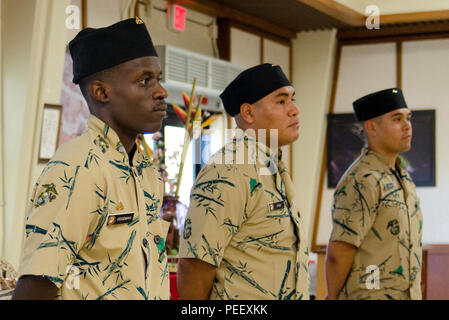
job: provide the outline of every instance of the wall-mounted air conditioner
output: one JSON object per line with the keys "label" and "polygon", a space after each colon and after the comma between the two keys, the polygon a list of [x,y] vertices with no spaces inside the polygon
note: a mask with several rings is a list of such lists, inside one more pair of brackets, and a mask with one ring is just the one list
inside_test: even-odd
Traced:
{"label": "wall-mounted air conditioner", "polygon": [[243,68],[222,60],[167,45],[156,46],[163,73],[162,78],[162,84],[168,91],[167,103],[175,103],[183,106],[182,91],[190,94],[194,76],[197,79],[195,92],[197,96],[203,94],[203,100],[202,109],[214,112],[224,112],[223,106],[219,96],[225,88],[243,69]]}

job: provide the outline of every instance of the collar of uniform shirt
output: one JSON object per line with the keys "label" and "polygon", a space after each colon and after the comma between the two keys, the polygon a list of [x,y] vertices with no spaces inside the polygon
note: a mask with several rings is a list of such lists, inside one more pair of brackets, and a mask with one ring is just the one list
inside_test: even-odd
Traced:
{"label": "collar of uniform shirt", "polygon": [[256,152],[253,153],[249,152],[251,154],[255,154],[258,160],[262,163],[268,166],[272,163],[274,163],[276,168],[278,168],[278,164],[281,160],[282,154],[282,149],[278,148],[277,152],[274,151],[264,143],[263,143],[258,140],[253,136],[251,131],[244,131],[238,128],[237,127],[234,137],[234,141],[247,140],[248,142],[247,146],[249,150],[256,147]]}
{"label": "collar of uniform shirt", "polygon": [[[366,155],[370,154],[374,155],[377,159],[389,169],[390,169],[389,163],[389,159],[381,154],[374,151],[365,147],[362,150],[362,154],[366,154]],[[396,159],[395,166],[397,171],[398,170],[402,176],[403,174],[402,162],[399,156]]]}
{"label": "collar of uniform shirt", "polygon": [[88,119],[88,127],[97,133],[105,140],[108,145],[108,149],[112,149],[112,151],[125,157],[124,162],[131,166],[138,167],[143,161],[145,157],[139,150],[136,146],[132,147],[136,149],[131,159],[132,163],[131,162],[129,156],[126,151],[118,136],[116,132],[99,118],[91,114]]}

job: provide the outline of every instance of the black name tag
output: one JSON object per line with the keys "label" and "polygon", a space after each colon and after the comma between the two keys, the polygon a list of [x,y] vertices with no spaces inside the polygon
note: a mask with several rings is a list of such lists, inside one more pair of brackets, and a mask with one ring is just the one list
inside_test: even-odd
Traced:
{"label": "black name tag", "polygon": [[268,205],[269,207],[269,211],[274,211],[283,209],[285,205],[284,201],[279,201],[277,202],[273,202]]}
{"label": "black name tag", "polygon": [[134,214],[134,212],[130,212],[128,213],[123,213],[113,214],[109,214],[107,218],[107,223],[108,227],[110,225],[125,223],[128,223],[132,221]]}

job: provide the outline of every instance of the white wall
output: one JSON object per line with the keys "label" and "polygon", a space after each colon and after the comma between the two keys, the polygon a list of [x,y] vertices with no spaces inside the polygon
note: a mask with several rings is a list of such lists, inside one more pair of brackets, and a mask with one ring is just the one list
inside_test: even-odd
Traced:
{"label": "white wall", "polygon": [[447,203],[449,192],[449,143],[449,127],[447,123],[449,116],[449,94],[447,76],[449,72],[449,39],[433,40],[405,42],[403,46],[403,88],[406,100],[411,109],[436,109],[436,187],[422,187],[417,190],[420,197],[424,219],[423,230],[423,244],[449,243],[449,207]]}
{"label": "white wall", "polygon": [[[6,135],[10,137],[5,145],[7,175],[6,184],[10,178],[14,183],[8,184],[6,209],[5,240],[4,255],[14,266],[18,266],[24,234],[24,227],[26,211],[30,192],[41,170],[37,163],[43,105],[47,103],[58,104],[62,74],[63,57],[59,53],[65,51],[65,9],[69,2],[65,0],[57,1],[41,0],[36,2],[28,1],[14,1],[14,5],[10,8],[12,13],[19,14],[20,19],[15,21],[23,30],[23,39],[16,29],[7,34],[15,40],[7,43],[17,43],[25,48],[15,48],[10,57],[4,57],[8,61],[13,61],[18,64],[11,66],[13,74],[17,74],[20,69],[26,77],[22,78],[20,82],[10,82],[14,78],[4,69],[5,82],[9,82],[8,90],[6,96],[11,95],[12,102],[7,99],[6,108],[15,106],[17,99],[21,103],[4,114]],[[21,56],[24,50],[28,53],[27,57]],[[26,17],[22,16],[24,12],[29,12]],[[16,132],[18,136],[10,136]],[[21,57],[18,62],[16,56]]]}
{"label": "white wall", "polygon": [[[345,46],[342,47],[341,57],[337,82],[338,84],[336,94],[334,109],[334,113],[353,113],[352,102],[361,97],[372,92],[391,87],[396,87],[396,50],[395,43],[384,43],[380,44],[376,44]],[[330,235],[332,227],[331,212],[331,203],[334,190],[327,188],[327,171],[324,183],[316,242],[317,245],[327,245]]]}
{"label": "white wall", "polygon": [[1,231],[6,243],[0,250],[0,255],[4,255],[9,239],[12,234],[11,226],[14,222],[14,206],[18,175],[22,173],[18,160],[21,156],[21,142],[23,134],[23,119],[25,115],[28,77],[29,77],[29,64],[31,49],[31,39],[34,16],[35,2],[27,0],[2,0],[2,60],[3,68],[2,77],[3,89],[2,102],[3,108],[1,132],[3,143],[3,170],[4,174],[2,181],[5,187],[4,192],[5,198],[4,227]]}
{"label": "white wall", "polygon": [[[449,94],[446,77],[449,72],[449,39],[437,40],[413,41],[403,43],[402,87],[407,104],[413,110],[436,109],[436,187],[418,187],[417,192],[420,199],[424,217],[423,236],[423,244],[449,243],[449,210],[445,200],[449,192],[449,170],[446,165],[449,161],[449,146],[446,142],[449,137],[449,127],[445,124],[449,116]],[[359,97],[378,90],[396,86],[396,55],[395,42],[378,44],[343,46],[334,113],[352,113],[352,102]],[[334,189],[328,189],[326,180],[324,185],[317,239],[317,245],[326,245],[332,228],[330,208]]]}
{"label": "white wall", "polygon": [[232,63],[241,66],[246,69],[261,63],[261,44],[262,38],[259,36],[233,27],[231,28],[230,61]]}
{"label": "white wall", "polygon": [[309,242],[311,241],[321,163],[326,127],[326,121],[330,100],[335,59],[335,52],[337,43],[336,30],[298,33],[297,37],[293,42],[293,70],[292,83],[296,91],[297,104],[300,110],[299,118],[300,122],[300,137],[293,145],[293,181],[296,187],[299,206],[305,224],[305,228],[308,232]]}
{"label": "white wall", "polygon": [[372,92],[387,88],[396,86],[396,48],[395,43],[383,43],[381,44],[355,45],[353,46],[343,46],[338,77],[338,84],[334,109],[334,113],[353,112],[352,106],[352,102],[358,98]]}
{"label": "white wall", "polygon": [[287,76],[290,78],[290,47],[269,39],[263,39],[263,62],[271,63],[275,65],[279,65]]}

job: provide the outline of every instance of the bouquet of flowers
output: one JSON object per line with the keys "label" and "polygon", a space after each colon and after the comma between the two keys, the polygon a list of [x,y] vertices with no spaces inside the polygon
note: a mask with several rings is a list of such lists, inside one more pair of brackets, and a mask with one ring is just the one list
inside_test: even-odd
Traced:
{"label": "bouquet of flowers", "polygon": [[181,182],[184,165],[189,145],[192,139],[197,139],[201,134],[203,130],[219,118],[222,115],[213,115],[208,112],[202,112],[201,105],[204,96],[200,95],[199,97],[196,108],[194,108],[195,98],[195,94],[196,78],[194,78],[190,98],[183,90],[182,94],[185,105],[185,109],[172,102],[173,108],[180,120],[184,123],[185,129],[185,133],[184,142],[182,148],[181,159],[177,176],[175,196],[179,196],[179,187]]}
{"label": "bouquet of flowers", "polygon": [[[184,108],[179,106],[175,103],[171,103],[175,112],[184,125],[185,131],[184,143],[182,145],[181,157],[180,161],[169,161],[176,164],[177,173],[174,178],[169,178],[166,163],[165,146],[161,132],[157,132],[151,137],[155,142],[155,148],[154,152],[146,143],[144,138],[141,134],[138,138],[138,146],[153,162],[158,168],[164,183],[164,193],[165,195],[178,197],[180,184],[182,179],[182,175],[189,145],[192,139],[197,139],[205,129],[218,119],[221,115],[214,115],[207,111],[202,112],[201,105],[203,98],[202,94],[199,97],[196,108],[194,107],[195,101],[195,92],[196,78],[194,78],[190,97],[182,90],[182,95],[185,106]],[[168,160],[176,160],[179,156],[179,152],[177,151],[168,157]]]}
{"label": "bouquet of flowers", "polygon": [[[195,109],[195,92],[196,78],[194,78],[190,97],[186,93],[182,91],[183,100],[185,104],[184,108],[172,103],[173,108],[179,119],[184,123],[185,133],[181,154],[180,161],[169,161],[176,164],[177,173],[174,178],[169,178],[167,170],[166,160],[178,160],[179,156],[179,151],[172,154],[166,159],[166,150],[161,132],[157,132],[151,137],[155,142],[155,146],[154,151],[149,148],[142,135],[138,140],[138,147],[151,159],[158,169],[164,184],[164,196],[161,215],[163,219],[171,223],[166,240],[166,249],[169,255],[169,259],[175,259],[178,251],[179,241],[179,231],[182,231],[184,224],[184,220],[187,213],[187,207],[179,201],[179,192],[182,175],[189,145],[192,139],[196,139],[201,135],[202,131],[219,118],[221,115],[213,115],[207,111],[203,112],[201,108],[201,104],[204,96],[200,95]],[[171,271],[175,270],[175,263],[169,263]]]}

